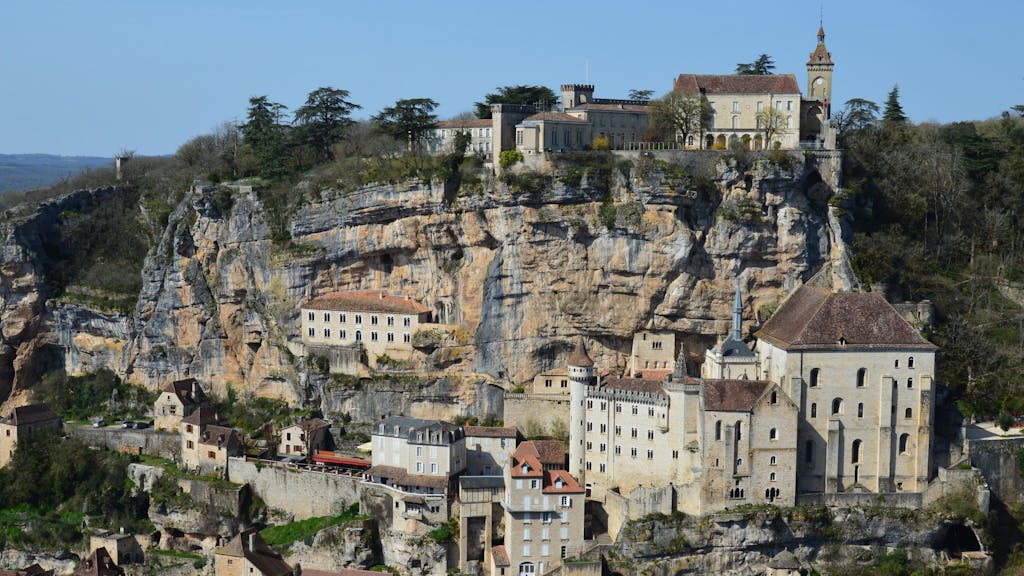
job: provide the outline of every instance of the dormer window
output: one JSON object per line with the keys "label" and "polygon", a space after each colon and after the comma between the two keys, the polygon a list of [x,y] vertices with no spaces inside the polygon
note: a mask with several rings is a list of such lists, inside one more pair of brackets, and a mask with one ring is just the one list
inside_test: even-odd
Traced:
{"label": "dormer window", "polygon": [[524,464],[521,469],[522,474],[526,474],[529,472],[529,468],[528,465]]}
{"label": "dormer window", "polygon": [[556,489],[562,489],[564,485],[564,484],[561,478],[557,478],[555,485]]}

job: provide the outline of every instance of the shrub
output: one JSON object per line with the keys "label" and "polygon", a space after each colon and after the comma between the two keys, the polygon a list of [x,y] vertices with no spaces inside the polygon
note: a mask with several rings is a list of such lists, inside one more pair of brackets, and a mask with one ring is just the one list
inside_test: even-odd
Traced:
{"label": "shrub", "polygon": [[499,164],[503,170],[507,169],[519,162],[523,161],[523,154],[517,150],[505,150],[500,152],[499,159]]}
{"label": "shrub", "polygon": [[610,141],[606,136],[602,135],[597,135],[593,140],[591,146],[592,150],[599,151],[608,151],[611,149],[611,145]]}

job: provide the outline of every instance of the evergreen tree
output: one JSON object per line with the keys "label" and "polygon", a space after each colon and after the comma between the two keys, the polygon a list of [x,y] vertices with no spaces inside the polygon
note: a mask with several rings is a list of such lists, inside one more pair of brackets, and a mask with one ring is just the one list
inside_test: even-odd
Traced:
{"label": "evergreen tree", "polygon": [[345,129],[354,123],[350,116],[353,111],[362,107],[347,100],[350,91],[328,87],[321,87],[308,94],[306,103],[295,111],[295,122],[300,126],[302,139],[313,151],[317,161],[326,161],[333,158],[332,146],[343,138]]}
{"label": "evergreen tree", "polygon": [[899,101],[898,85],[895,85],[888,96],[883,114],[883,121],[890,123],[906,123],[907,118]]}
{"label": "evergreen tree", "polygon": [[373,120],[387,133],[397,140],[408,141],[411,150],[413,144],[418,143],[426,132],[430,129],[437,119],[433,112],[439,104],[430,98],[399,99],[393,106],[385,107],[379,114],[374,116]]}

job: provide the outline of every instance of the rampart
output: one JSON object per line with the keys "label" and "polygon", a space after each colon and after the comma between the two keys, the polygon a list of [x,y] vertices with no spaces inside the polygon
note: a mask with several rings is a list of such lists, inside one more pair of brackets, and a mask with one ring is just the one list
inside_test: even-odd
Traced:
{"label": "rampart", "polygon": [[281,510],[294,516],[295,520],[342,513],[349,505],[360,501],[362,475],[347,475],[333,470],[323,471],[311,466],[286,465],[278,462],[241,457],[231,457],[228,464],[229,477],[232,482],[250,485],[254,494],[260,497],[268,507]]}
{"label": "rampart", "polygon": [[68,434],[79,439],[89,446],[136,454],[148,454],[176,461],[180,458],[181,439],[179,434],[170,432],[162,432],[151,429],[134,430],[111,426],[102,428],[80,427],[69,426],[65,429]]}
{"label": "rampart", "polygon": [[559,427],[565,429],[569,420],[569,397],[565,395],[549,395],[522,393],[506,393],[504,397],[503,410],[503,419],[505,426],[515,426],[524,432],[540,431],[542,433],[550,433]]}
{"label": "rampart", "polygon": [[965,452],[971,464],[978,469],[994,495],[1006,502],[1024,502],[1024,480],[1018,458],[1024,460],[1024,436],[1017,437],[974,439],[965,440]]}

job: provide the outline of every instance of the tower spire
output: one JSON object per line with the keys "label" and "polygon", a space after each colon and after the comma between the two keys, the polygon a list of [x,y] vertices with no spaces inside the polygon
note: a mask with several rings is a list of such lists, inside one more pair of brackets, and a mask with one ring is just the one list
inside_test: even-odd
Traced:
{"label": "tower spire", "polygon": [[735,295],[734,297],[732,327],[732,339],[739,341],[742,340],[742,314],[743,308],[742,304],[740,280],[741,274],[738,259],[736,265]]}

